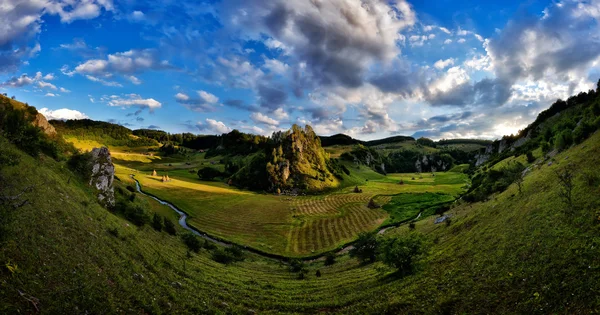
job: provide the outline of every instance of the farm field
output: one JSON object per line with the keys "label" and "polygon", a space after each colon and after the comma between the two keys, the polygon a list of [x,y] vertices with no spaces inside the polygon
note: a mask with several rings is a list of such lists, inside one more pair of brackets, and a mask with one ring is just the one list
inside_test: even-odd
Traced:
{"label": "farm field", "polygon": [[[465,189],[466,175],[458,173],[421,174],[391,174],[387,176],[374,176],[363,170],[371,180],[360,179],[362,193],[354,193],[354,186],[346,187],[327,194],[310,196],[292,196],[257,193],[237,189],[218,181],[200,181],[195,173],[196,167],[207,162],[200,157],[196,157],[187,162],[173,161],[167,164],[161,160],[146,163],[134,158],[127,161],[115,160],[117,175],[121,180],[133,182],[128,176],[133,173],[144,191],[170,202],[188,214],[188,224],[211,235],[245,246],[249,246],[267,253],[293,257],[306,257],[338,248],[355,239],[360,232],[372,231],[383,225],[388,225],[416,217],[420,211],[452,200]],[[372,209],[367,206],[372,197],[381,208]],[[399,206],[410,195],[410,206]],[[172,181],[164,183],[161,179],[166,173]],[[158,171],[158,177],[150,176],[153,170]],[[402,178],[404,185],[398,184]]]}
{"label": "farm field", "polygon": [[[132,173],[140,183],[144,191],[171,203],[188,214],[188,224],[203,232],[240,245],[254,248],[267,253],[293,257],[307,257],[338,248],[354,240],[359,233],[372,231],[381,226],[388,226],[414,218],[422,211],[429,215],[434,213],[434,208],[452,201],[467,188],[468,180],[465,174],[459,173],[390,174],[383,176],[366,167],[348,166],[352,171],[341,188],[326,194],[307,196],[290,196],[251,192],[232,187],[221,181],[201,181],[197,175],[197,170],[206,166],[222,169],[219,157],[206,158],[204,153],[194,153],[165,157],[155,154],[150,156],[147,148],[110,147],[117,177],[126,184],[133,185]],[[101,144],[92,141],[71,139],[78,148],[88,150]],[[369,208],[368,204],[372,198],[380,208]],[[171,181],[162,183],[162,175],[169,175]],[[355,186],[359,187],[361,193],[354,193]],[[150,176],[155,169],[159,176]]]}

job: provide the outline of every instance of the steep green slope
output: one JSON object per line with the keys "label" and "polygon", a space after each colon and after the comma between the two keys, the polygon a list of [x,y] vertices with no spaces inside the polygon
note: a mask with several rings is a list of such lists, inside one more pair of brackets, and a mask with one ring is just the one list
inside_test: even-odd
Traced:
{"label": "steep green slope", "polygon": [[[294,312],[309,313],[320,311],[351,313],[411,313],[424,314],[447,313],[592,313],[600,310],[600,266],[597,258],[600,254],[599,184],[596,166],[600,161],[600,133],[595,134],[588,140],[556,156],[549,167],[547,161],[526,175],[522,195],[515,185],[486,202],[460,205],[451,210],[451,224],[433,224],[433,217],[416,223],[416,233],[424,233],[431,243],[430,255],[422,262],[417,273],[401,278],[394,275],[393,270],[379,262],[363,265],[343,255],[334,266],[326,267],[320,262],[309,265],[306,280],[301,280],[284,265],[253,256],[242,262],[227,266],[214,262],[207,251],[189,255],[179,238],[156,232],[149,226],[138,228],[97,205],[89,190],[58,162],[44,157],[36,158],[23,154],[1,139],[2,155],[16,155],[20,161],[18,165],[2,167],[0,172],[14,192],[33,185],[33,190],[22,196],[31,203],[12,212],[12,222],[8,224],[8,234],[0,249],[0,313],[34,312],[38,309],[45,313],[98,313],[113,312],[136,313],[248,313],[252,310],[262,313]],[[574,196],[576,208],[568,210],[558,195],[559,187],[555,173],[571,164],[576,170]],[[386,238],[415,232],[403,227],[384,234]],[[322,277],[314,277],[315,269],[320,269]],[[118,238],[108,231],[118,230]]]}

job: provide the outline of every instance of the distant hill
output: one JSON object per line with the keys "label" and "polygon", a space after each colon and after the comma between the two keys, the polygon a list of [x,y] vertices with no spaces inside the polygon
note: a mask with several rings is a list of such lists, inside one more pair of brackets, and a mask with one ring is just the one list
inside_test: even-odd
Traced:
{"label": "distant hill", "polygon": [[325,147],[336,145],[348,145],[361,144],[365,144],[365,142],[357,139],[355,139],[347,135],[343,134],[335,134],[337,135],[327,136],[319,136],[321,143],[322,146]]}

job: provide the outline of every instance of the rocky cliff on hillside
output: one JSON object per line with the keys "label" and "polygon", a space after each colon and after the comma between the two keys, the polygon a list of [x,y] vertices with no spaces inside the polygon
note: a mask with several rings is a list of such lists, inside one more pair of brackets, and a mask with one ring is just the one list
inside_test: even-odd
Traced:
{"label": "rocky cliff on hillside", "polygon": [[97,190],[97,196],[99,203],[106,207],[111,207],[115,205],[114,189],[113,185],[115,168],[112,162],[110,153],[107,147],[100,148],[94,148],[91,153],[91,160],[92,172],[89,184]]}
{"label": "rocky cliff on hillside", "polygon": [[496,153],[501,153],[507,150],[513,151],[517,148],[523,145],[532,138],[533,130],[529,130],[526,136],[517,139],[510,142],[508,138],[505,138],[498,140],[491,144],[486,146],[485,150],[476,156],[476,166],[480,166],[489,160],[492,155]]}
{"label": "rocky cliff on hillside", "polygon": [[48,121],[45,116],[40,113],[37,113],[36,117],[34,119],[33,124],[41,128],[43,132],[47,134],[48,135],[52,136],[56,134],[56,130],[55,129]]}

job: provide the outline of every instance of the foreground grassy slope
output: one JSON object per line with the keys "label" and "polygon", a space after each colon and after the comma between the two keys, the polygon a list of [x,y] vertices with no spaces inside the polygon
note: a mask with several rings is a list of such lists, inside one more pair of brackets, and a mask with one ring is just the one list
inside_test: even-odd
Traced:
{"label": "foreground grassy slope", "polygon": [[[325,267],[321,261],[310,265],[307,279],[301,281],[282,264],[253,256],[242,262],[227,266],[212,261],[206,251],[189,256],[179,238],[153,231],[149,226],[139,229],[97,205],[84,184],[69,178],[71,174],[60,164],[46,158],[35,159],[21,154],[21,164],[0,170],[16,188],[36,184],[34,191],[25,195],[32,203],[19,209],[10,225],[10,235],[0,249],[0,313],[33,313],[38,309],[45,313],[247,313],[252,310],[262,313],[306,313],[327,312],[389,314],[517,313],[524,314],[587,314],[600,312],[600,199],[597,166],[600,162],[600,132],[585,142],[556,156],[549,167],[546,160],[526,176],[521,196],[515,186],[483,203],[460,205],[451,210],[451,224],[433,224],[433,217],[416,223],[416,233],[424,233],[431,242],[430,256],[421,262],[417,274],[399,278],[380,262],[363,265],[343,255],[333,266]],[[571,164],[577,169],[575,192],[576,208],[570,212],[560,200],[554,172]],[[384,238],[412,233],[406,226],[386,232]],[[120,237],[115,237],[106,230],[118,228]],[[313,275],[318,268],[323,275],[320,279]],[[12,147],[2,141],[2,151]]]}

